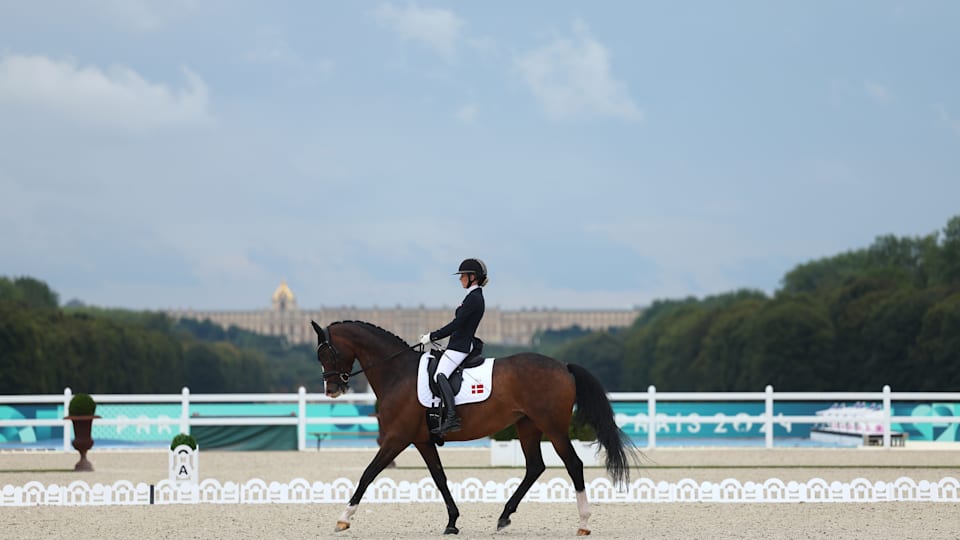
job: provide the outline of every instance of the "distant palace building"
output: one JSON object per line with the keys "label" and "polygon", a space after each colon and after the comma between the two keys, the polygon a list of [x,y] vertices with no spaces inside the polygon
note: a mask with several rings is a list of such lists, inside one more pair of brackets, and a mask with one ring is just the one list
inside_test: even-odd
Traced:
{"label": "distant palace building", "polygon": [[[324,307],[314,310],[301,310],[297,305],[296,298],[286,283],[282,282],[273,294],[271,309],[247,311],[211,311],[171,310],[167,313],[174,318],[206,319],[225,328],[232,326],[266,335],[283,335],[291,344],[315,343],[316,337],[310,325],[312,319],[324,326],[336,321],[357,320],[369,322],[392,332],[413,344],[422,333],[438,329],[452,320],[454,308],[384,308]],[[597,330],[630,326],[640,314],[640,310],[574,310],[540,309],[513,311],[487,307],[477,336],[489,343],[520,345],[530,344],[534,333],[544,330],[558,330],[578,326],[585,329]]]}

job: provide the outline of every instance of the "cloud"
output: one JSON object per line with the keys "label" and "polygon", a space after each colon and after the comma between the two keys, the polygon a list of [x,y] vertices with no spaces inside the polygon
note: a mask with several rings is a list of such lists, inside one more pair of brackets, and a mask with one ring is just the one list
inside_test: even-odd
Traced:
{"label": "cloud", "polygon": [[433,50],[448,62],[454,62],[464,22],[452,12],[447,10],[434,8],[421,8],[414,3],[404,8],[400,8],[388,3],[383,3],[374,12],[374,17],[382,24],[389,27],[397,33],[402,39],[417,42]]}
{"label": "cloud", "polygon": [[475,124],[479,113],[479,109],[477,105],[470,103],[462,106],[456,111],[456,118],[461,122],[465,124]]}
{"label": "cloud", "polygon": [[198,75],[184,67],[185,88],[177,90],[163,84],[147,81],[132,69],[122,66],[114,66],[105,71],[95,66],[80,66],[72,60],[57,61],[44,56],[4,55],[0,57],[0,106],[11,105],[17,108],[25,107],[44,111],[68,118],[83,124],[137,132],[144,132],[173,127],[206,125],[212,121],[208,108],[208,93],[206,85]]}
{"label": "cloud", "polygon": [[864,81],[864,88],[870,98],[880,105],[886,105],[892,102],[893,96],[890,90],[885,86],[879,83],[871,81]]}
{"label": "cloud", "polygon": [[526,83],[547,115],[556,120],[563,120],[583,117],[608,116],[630,121],[640,121],[644,114],[632,101],[623,84],[612,77],[608,50],[590,35],[589,29],[578,19],[574,24],[574,39],[559,38],[545,46],[522,55],[515,61]]}
{"label": "cloud", "polygon": [[329,76],[334,72],[335,62],[328,58],[319,58],[315,60],[307,60],[291,46],[281,31],[275,28],[264,28],[259,30],[252,48],[246,54],[246,59],[253,63],[277,67],[290,73],[295,81],[302,81],[309,80],[318,76]]}

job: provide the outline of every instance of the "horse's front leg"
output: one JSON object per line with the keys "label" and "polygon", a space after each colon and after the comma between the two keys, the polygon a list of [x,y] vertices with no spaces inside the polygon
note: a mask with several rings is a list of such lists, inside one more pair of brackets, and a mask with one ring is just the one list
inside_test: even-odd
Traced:
{"label": "horse's front leg", "polygon": [[346,508],[337,522],[335,528],[335,532],[342,532],[350,527],[352,517],[355,513],[362,497],[368,487],[384,468],[394,460],[410,441],[401,442],[385,440],[376,455],[363,472],[356,490],[352,496]]}
{"label": "horse's front leg", "polygon": [[437,448],[433,443],[415,443],[415,446],[423,458],[433,479],[443,498],[447,509],[448,517],[448,523],[443,534],[458,534],[459,530],[456,526],[456,522],[459,517],[459,512],[447,485],[447,479],[440,460]]}

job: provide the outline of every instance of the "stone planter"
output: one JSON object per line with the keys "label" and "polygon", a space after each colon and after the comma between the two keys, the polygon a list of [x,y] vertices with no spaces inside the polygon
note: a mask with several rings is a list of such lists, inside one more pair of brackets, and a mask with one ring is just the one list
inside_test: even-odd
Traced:
{"label": "stone planter", "polygon": [[75,464],[74,471],[93,471],[94,468],[91,462],[87,460],[86,453],[95,445],[91,435],[93,420],[101,417],[96,415],[80,415],[76,416],[68,416],[64,418],[72,421],[73,426],[74,438],[71,445],[80,453],[80,460]]}
{"label": "stone planter", "polygon": [[[491,466],[525,466],[525,460],[519,440],[514,439],[506,441],[491,440]],[[577,454],[585,466],[595,466],[600,465],[602,456],[598,455],[595,441],[589,441],[573,440],[572,443]],[[555,451],[552,444],[547,441],[540,443],[544,462],[547,467],[562,467],[563,463]]]}

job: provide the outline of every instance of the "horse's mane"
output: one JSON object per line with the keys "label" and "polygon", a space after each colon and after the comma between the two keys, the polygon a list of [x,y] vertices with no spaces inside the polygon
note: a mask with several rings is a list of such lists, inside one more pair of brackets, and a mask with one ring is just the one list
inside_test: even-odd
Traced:
{"label": "horse's mane", "polygon": [[353,320],[344,320],[342,321],[337,321],[330,324],[332,326],[339,324],[351,323],[358,324],[380,331],[402,343],[405,347],[409,347],[409,344],[404,340],[392,332],[376,325],[365,321]]}

